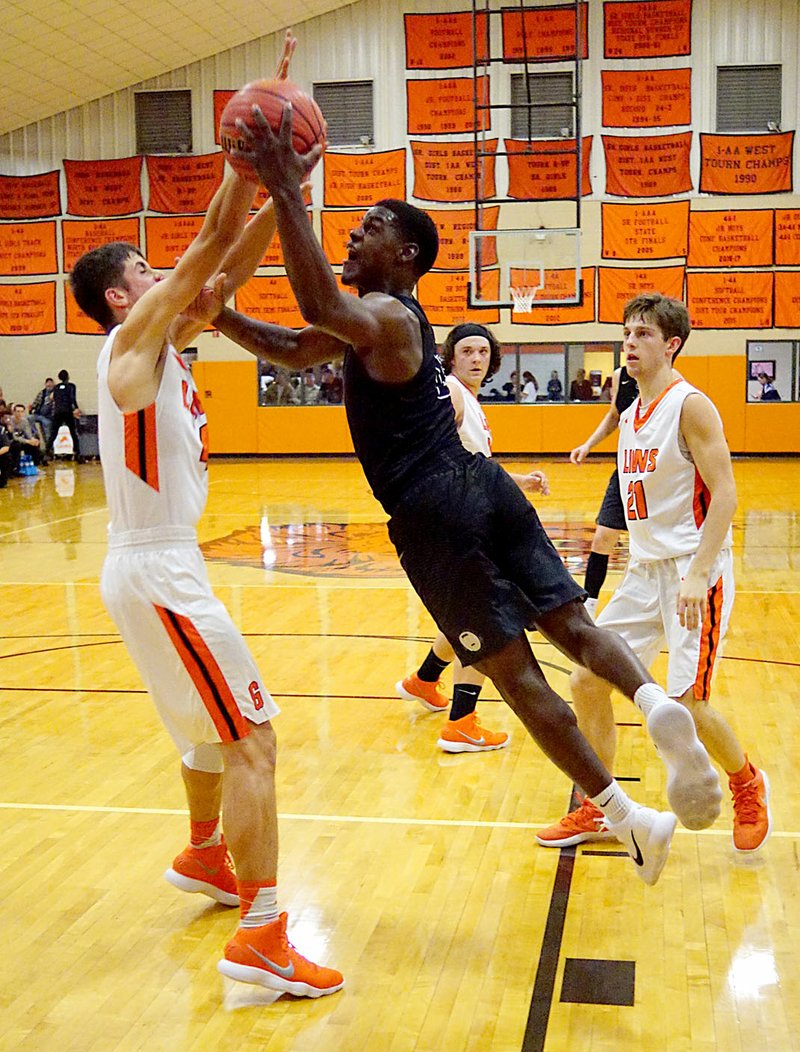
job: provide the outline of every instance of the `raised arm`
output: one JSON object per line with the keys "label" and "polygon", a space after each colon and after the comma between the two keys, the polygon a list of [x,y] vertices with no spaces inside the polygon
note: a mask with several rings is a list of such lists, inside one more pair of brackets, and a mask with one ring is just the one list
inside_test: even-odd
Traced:
{"label": "raised arm", "polygon": [[341,358],[346,346],[331,335],[313,327],[296,330],[255,320],[228,308],[224,308],[214,321],[215,326],[225,335],[260,359],[297,371],[312,366]]}
{"label": "raised arm", "polygon": [[686,399],[682,409],[680,429],[695,465],[710,494],[710,499],[699,546],[693,557],[680,589],[677,612],[682,624],[691,629],[702,623],[705,614],[710,571],[728,533],[737,504],[737,496],[730,455],[719,416],[711,402],[702,394],[691,394]]}

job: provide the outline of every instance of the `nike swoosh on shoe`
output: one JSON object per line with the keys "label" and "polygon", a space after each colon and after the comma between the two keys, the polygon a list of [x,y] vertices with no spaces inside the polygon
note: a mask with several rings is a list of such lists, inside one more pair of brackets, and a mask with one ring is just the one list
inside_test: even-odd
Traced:
{"label": "nike swoosh on shoe", "polygon": [[639,846],[635,838],[635,834],[631,830],[631,838],[637,854],[631,856],[635,864],[640,867],[644,865],[644,860]]}
{"label": "nike swoosh on shoe", "polygon": [[291,979],[295,972],[293,961],[286,966],[281,966],[271,960],[248,943],[247,946],[253,953],[257,957],[272,971],[286,979]]}
{"label": "nike swoosh on shoe", "polygon": [[459,731],[459,733],[463,739],[472,744],[478,746],[482,746],[486,744],[484,736],[478,739],[473,738],[462,731]]}

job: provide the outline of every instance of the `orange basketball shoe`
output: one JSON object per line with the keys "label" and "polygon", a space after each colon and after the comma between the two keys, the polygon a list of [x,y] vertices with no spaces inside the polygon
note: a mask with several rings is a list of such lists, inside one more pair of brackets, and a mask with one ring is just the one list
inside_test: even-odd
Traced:
{"label": "orange basketball shoe", "polygon": [[345,985],[341,972],[314,964],[301,955],[288,939],[286,932],[288,916],[284,911],[275,921],[257,928],[239,928],[234,937],[225,947],[224,956],[218,963],[218,971],[229,978],[242,982],[261,985],[271,989],[299,996],[318,997],[336,992]]}
{"label": "orange basketball shoe", "polygon": [[449,753],[478,752],[496,750],[506,747],[510,742],[510,736],[504,732],[495,733],[484,728],[478,723],[477,715],[474,711],[455,721],[450,720],[445,724],[437,743],[440,748]]}
{"label": "orange basketball shoe", "polygon": [[602,811],[586,796],[578,808],[567,814],[561,821],[537,834],[536,839],[539,844],[546,847],[567,847],[586,842],[592,842],[615,838],[613,832],[609,829]]}
{"label": "orange basketball shoe", "polygon": [[440,679],[433,682],[427,682],[419,679],[417,673],[413,673],[395,684],[395,689],[398,695],[402,698],[419,701],[428,711],[435,712],[444,710],[449,707],[449,700],[440,688]]}
{"label": "orange basketball shoe", "polygon": [[175,858],[171,867],[164,874],[166,880],[174,886],[189,893],[202,893],[225,905],[234,906],[239,905],[236,879],[231,858],[223,837],[220,845],[198,849],[190,845]]}
{"label": "orange basketball shoe", "polygon": [[767,840],[771,831],[771,815],[769,805],[769,783],[766,773],[749,764],[754,776],[749,780],[743,782],[728,780],[732,794],[734,815],[733,830],[733,838],[735,849],[740,852],[753,852],[760,848]]}

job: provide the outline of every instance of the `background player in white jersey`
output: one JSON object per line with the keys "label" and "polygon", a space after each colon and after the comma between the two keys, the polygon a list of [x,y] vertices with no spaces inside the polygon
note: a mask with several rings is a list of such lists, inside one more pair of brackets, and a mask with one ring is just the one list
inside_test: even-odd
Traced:
{"label": "background player in white jersey", "polygon": [[[767,777],[750,763],[728,722],[709,702],[713,666],[726,632],[734,597],[731,545],[731,523],[737,500],[730,456],[718,411],[707,397],[674,373],[671,364],[691,331],[688,312],[681,302],[651,292],[630,300],[624,311],[624,346],[629,374],[638,382],[640,395],[620,418],[618,471],[630,538],[630,562],[620,586],[597,619],[597,625],[617,631],[647,666],[666,642],[669,653],[667,692],[691,711],[700,740],[728,775],[734,809],[733,840],[738,851],[754,851],[764,843],[770,831]],[[609,769],[613,769],[616,733],[608,683],[580,667],[571,675],[572,694],[581,728]],[[598,810],[586,799],[580,807],[536,837],[543,846],[564,846],[611,836]]]}
{"label": "background player in white jersey", "polygon": [[[445,751],[451,753],[492,751],[509,745],[510,737],[507,733],[489,731],[477,722],[476,707],[485,676],[473,667],[462,667],[443,632],[439,631],[428,654],[418,670],[397,683],[395,688],[399,696],[418,701],[430,711],[444,711],[450,703],[440,687],[440,676],[447,665],[454,661],[452,704],[449,719],[436,743]],[[445,338],[441,354],[460,439],[467,450],[491,457],[491,432],[484,412],[477,397],[483,383],[499,369],[502,356],[500,345],[489,329],[480,324],[464,323],[454,327]],[[509,473],[523,491],[549,493],[546,475],[539,470],[525,474]]]}
{"label": "background player in white jersey", "polygon": [[[168,277],[155,272],[134,246],[114,242],[87,253],[75,264],[70,281],[79,306],[109,332],[98,362],[100,451],[110,512],[109,549],[101,580],[102,596],[179,752],[190,811],[191,842],[164,875],[184,891],[201,892],[228,905],[240,904],[241,924],[218,966],[225,976],[313,998],[340,989],[344,981],[337,971],[316,966],[297,953],[286,938],[286,915],[277,908],[277,820],[274,781],[276,743],[270,720],[278,711],[239,632],[222,604],[212,594],[197,541],[196,526],[207,498],[205,418],[192,378],[177,353],[203,328],[183,313],[209,279],[217,275],[217,287],[226,298],[255,270],[276,227],[269,201],[245,228],[257,185],[229,172],[212,200],[200,232]],[[219,825],[221,805],[224,810],[225,832],[237,868],[235,877]],[[295,43],[289,33],[278,72],[284,75]],[[309,165],[318,160],[322,147],[309,154]]]}

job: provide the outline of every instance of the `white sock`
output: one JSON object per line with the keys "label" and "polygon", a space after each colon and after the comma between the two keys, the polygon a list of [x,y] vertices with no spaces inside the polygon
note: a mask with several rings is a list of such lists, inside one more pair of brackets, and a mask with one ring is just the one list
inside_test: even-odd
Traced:
{"label": "white sock", "polygon": [[240,917],[240,928],[253,928],[262,926],[276,920],[279,915],[277,905],[277,886],[260,886],[250,906],[244,915]]}
{"label": "white sock", "polygon": [[653,708],[666,701],[670,700],[664,690],[657,683],[649,682],[641,685],[634,694],[633,702],[647,719]]}
{"label": "white sock", "polygon": [[589,799],[601,810],[611,825],[618,825],[626,819],[636,806],[618,784],[615,779],[610,784],[596,796]]}

